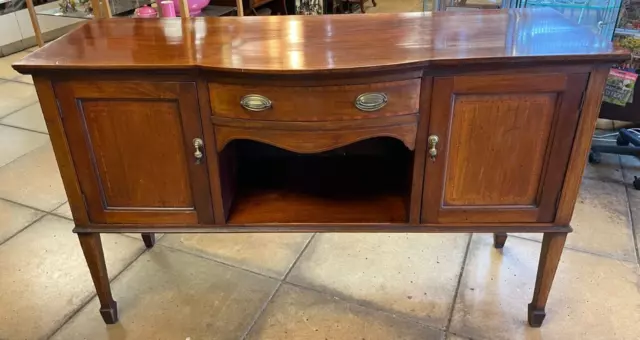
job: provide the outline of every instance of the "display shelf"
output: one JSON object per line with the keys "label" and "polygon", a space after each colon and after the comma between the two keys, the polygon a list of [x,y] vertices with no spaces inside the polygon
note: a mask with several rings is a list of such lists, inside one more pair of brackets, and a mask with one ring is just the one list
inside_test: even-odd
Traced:
{"label": "display shelf", "polygon": [[389,148],[382,154],[369,154],[365,150],[369,141],[360,142],[337,150],[315,154],[298,154],[255,142],[245,141],[235,141],[245,145],[234,148],[237,172],[233,176],[235,184],[229,217],[227,222],[233,224],[243,224],[275,222],[284,223],[407,223],[413,152],[407,149],[399,141],[381,139],[372,141]]}
{"label": "display shelf", "polygon": [[640,38],[640,29],[629,29],[621,28],[617,28],[615,29],[615,33],[616,35],[627,36],[632,36],[638,38]]}

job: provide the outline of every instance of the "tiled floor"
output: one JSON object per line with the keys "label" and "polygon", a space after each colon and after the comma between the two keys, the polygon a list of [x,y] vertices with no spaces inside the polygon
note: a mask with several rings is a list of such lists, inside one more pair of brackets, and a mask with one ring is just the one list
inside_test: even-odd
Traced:
{"label": "tiled floor", "polygon": [[638,339],[640,335],[640,281],[637,244],[640,230],[640,192],[629,186],[633,175],[640,175],[640,161],[630,157],[606,156],[602,164],[587,168],[574,218],[575,232],[570,235],[547,308],[548,314],[544,327],[535,330],[526,326],[526,305],[531,297],[540,246],[540,235],[511,235],[503,252],[492,248],[490,235],[444,234],[422,235],[390,234],[304,234],[165,235],[152,250],[146,251],[138,235],[104,235],[103,239],[114,295],[119,304],[121,322],[107,327],[100,318],[92,283],[75,235],[59,174],[30,80],[11,71],[9,64],[23,54],[0,59],[0,270],[0,339],[328,339]]}

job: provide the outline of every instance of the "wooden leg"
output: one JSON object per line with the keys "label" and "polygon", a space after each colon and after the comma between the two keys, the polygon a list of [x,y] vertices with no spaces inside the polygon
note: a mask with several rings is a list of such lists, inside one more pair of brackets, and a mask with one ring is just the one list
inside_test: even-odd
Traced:
{"label": "wooden leg", "polygon": [[377,7],[377,4],[375,0],[372,0],[373,7]]}
{"label": "wooden leg", "polygon": [[364,4],[365,0],[360,0],[360,5],[361,13],[365,13],[365,11]]}
{"label": "wooden leg", "polygon": [[493,237],[494,239],[494,247],[497,249],[502,249],[504,246],[507,239],[507,233],[503,233],[501,232],[499,233],[494,233]]}
{"label": "wooden leg", "polygon": [[561,257],[567,234],[568,233],[544,233],[539,261],[538,269],[534,292],[532,301],[528,306],[528,322],[531,327],[540,327],[546,315],[545,311],[545,307],[557,268]]}
{"label": "wooden leg", "polygon": [[152,248],[155,244],[156,240],[155,237],[155,233],[142,233],[141,236],[146,247],[148,248]]}
{"label": "wooden leg", "polygon": [[100,233],[80,233],[78,235],[83,252],[91,274],[100,303],[100,313],[103,319],[106,324],[115,324],[118,320],[117,303],[113,300],[102,247]]}

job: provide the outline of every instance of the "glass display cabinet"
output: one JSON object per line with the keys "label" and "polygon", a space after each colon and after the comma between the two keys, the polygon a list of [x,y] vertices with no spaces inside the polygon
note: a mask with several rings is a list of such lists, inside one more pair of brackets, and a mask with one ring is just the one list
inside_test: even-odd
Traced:
{"label": "glass display cabinet", "polygon": [[540,7],[550,7],[558,11],[573,21],[590,28],[595,32],[609,39],[612,39],[620,11],[622,0],[522,0],[523,7],[533,8]]}

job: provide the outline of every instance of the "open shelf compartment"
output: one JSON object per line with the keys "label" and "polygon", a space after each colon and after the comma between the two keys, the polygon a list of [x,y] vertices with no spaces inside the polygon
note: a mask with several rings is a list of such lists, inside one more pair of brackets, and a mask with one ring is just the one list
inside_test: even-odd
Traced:
{"label": "open shelf compartment", "polygon": [[402,142],[392,138],[382,137],[366,140],[325,152],[312,154],[299,154],[269,145],[247,140],[236,140],[227,145],[219,157],[223,180],[223,198],[228,224],[291,223],[406,223],[408,219],[412,172],[413,152],[407,149]]}

